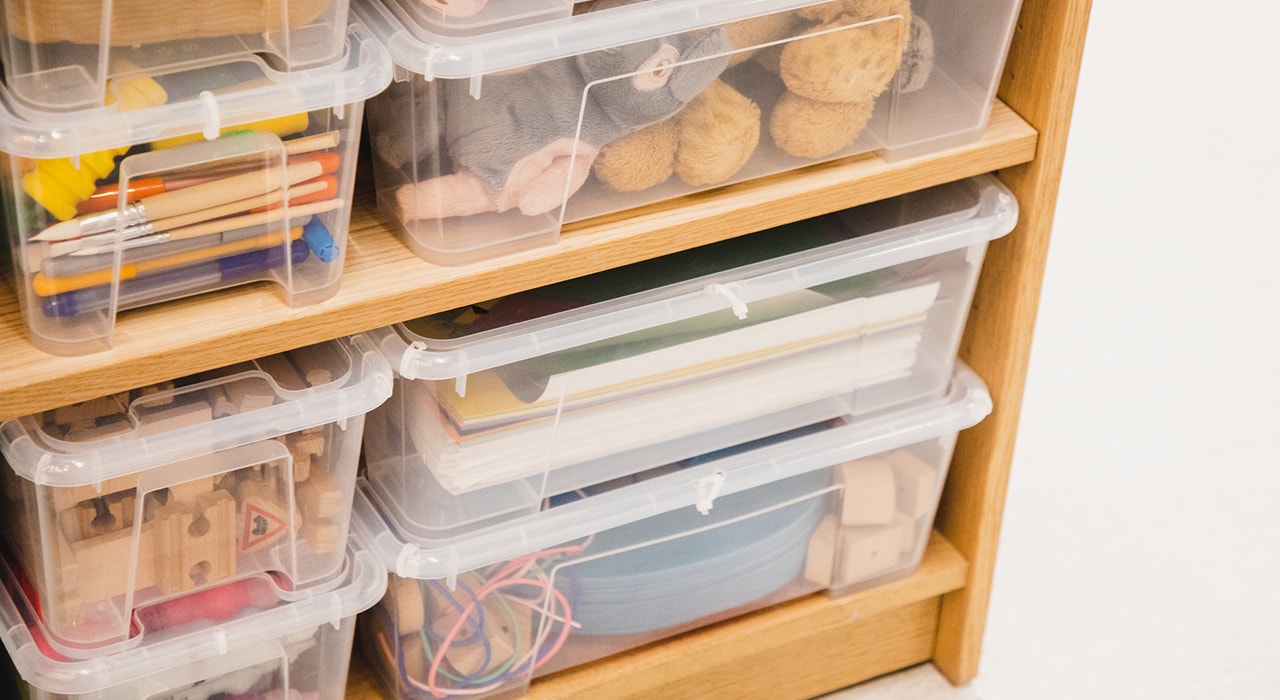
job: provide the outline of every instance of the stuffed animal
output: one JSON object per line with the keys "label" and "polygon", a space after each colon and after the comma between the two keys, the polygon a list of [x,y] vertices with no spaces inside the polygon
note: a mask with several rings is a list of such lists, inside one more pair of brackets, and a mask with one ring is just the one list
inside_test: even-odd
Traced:
{"label": "stuffed animal", "polygon": [[[486,75],[479,98],[471,96],[468,80],[440,81],[438,104],[443,104],[443,148],[454,165],[454,172],[400,187],[395,196],[402,220],[445,218],[516,209],[529,216],[555,210],[585,182],[600,147],[622,136],[672,116],[707,87],[727,65],[728,40],[722,30],[715,28],[620,46],[538,64],[517,71]],[[603,0],[595,5],[601,8],[621,4],[628,0]],[[393,158],[405,161],[403,152]]]}
{"label": "stuffed animal", "polygon": [[[597,159],[594,177],[613,190],[638,191],[666,181],[674,173],[690,187],[718,184],[729,180],[756,150],[761,117],[758,105],[773,105],[766,117],[769,141],[787,155],[814,159],[832,155],[850,146],[869,123],[877,96],[892,82],[896,71],[900,93],[919,89],[927,80],[933,60],[932,43],[927,24],[912,16],[909,0],[836,0],[795,10],[731,23],[724,27],[735,49],[727,70],[703,99],[694,100],[667,124],[660,124],[608,144]],[[735,151],[728,138],[738,138],[736,158],[705,156]],[[686,163],[682,170],[665,164]]]}

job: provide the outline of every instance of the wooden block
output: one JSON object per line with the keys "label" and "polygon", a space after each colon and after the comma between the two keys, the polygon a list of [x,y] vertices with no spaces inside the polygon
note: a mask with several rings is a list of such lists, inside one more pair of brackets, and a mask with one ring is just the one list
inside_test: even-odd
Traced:
{"label": "wooden block", "polygon": [[804,571],[806,580],[823,588],[831,587],[836,559],[839,526],[839,518],[833,514],[824,517],[809,539]]}
{"label": "wooden block", "polygon": [[292,433],[284,437],[285,441],[291,452],[295,451],[315,456],[323,456],[325,451],[326,441],[323,434],[317,433]]}
{"label": "wooden block", "polygon": [[156,516],[143,527],[151,529],[153,548],[149,552],[154,558],[155,583],[166,595],[194,590],[234,577],[236,572],[236,532],[237,512],[235,499],[227,491],[219,490],[201,495],[194,504],[170,504],[158,510]]}
{"label": "wooden block", "polygon": [[145,398],[151,398],[147,403],[148,406],[165,406],[173,403],[174,397],[172,393],[174,389],[174,383],[171,381],[166,381],[136,389],[134,400]]}
{"label": "wooden block", "polygon": [[903,535],[899,527],[890,526],[850,527],[841,528],[839,539],[839,553],[835,586],[843,586],[858,583],[890,570],[901,562],[901,543]]}
{"label": "wooden block", "polygon": [[415,633],[422,628],[426,618],[424,595],[422,589],[423,584],[418,579],[404,578],[389,573],[387,598],[383,605],[390,604],[394,609],[389,611],[395,620],[396,633],[400,635]]}
{"label": "wooden block", "polygon": [[268,383],[259,377],[249,377],[235,380],[222,385],[223,390],[230,405],[231,413],[237,414],[257,410],[274,405],[277,399],[276,393]]}
{"label": "wooden block", "polygon": [[213,415],[212,407],[204,401],[191,402],[193,403],[177,404],[138,412],[139,421],[138,432],[140,436],[154,435],[212,421]]}
{"label": "wooden block", "polygon": [[132,492],[124,492],[107,497],[101,497],[83,501],[72,507],[59,512],[59,517],[61,529],[68,542],[77,542],[99,536],[120,529],[132,528],[134,509],[134,500]]}
{"label": "wooden block", "polygon": [[340,356],[334,345],[330,343],[323,343],[296,349],[285,353],[299,371],[307,385],[312,387],[319,386],[332,382],[336,373],[344,373],[349,362]]}
{"label": "wooden block", "polygon": [[215,418],[232,415],[238,411],[237,407],[229,398],[223,385],[214,385],[207,388],[206,395],[208,401],[212,407],[212,413]]}
{"label": "wooden block", "polygon": [[83,485],[67,487],[48,487],[55,510],[61,511],[74,506],[86,500],[126,492],[132,493],[136,490],[138,474],[129,474],[107,480],[98,485]]}
{"label": "wooden block", "polygon": [[103,422],[80,425],[69,428],[62,438],[69,442],[88,442],[128,433],[135,427],[130,419],[123,415],[107,417]]}
{"label": "wooden block", "polygon": [[99,418],[122,414],[126,411],[114,395],[112,396],[100,397],[53,409],[53,422],[62,425],[93,423]]}
{"label": "wooden block", "polygon": [[840,479],[844,486],[841,510],[841,524],[852,526],[885,525],[891,523],[896,510],[894,466],[887,458],[874,456],[844,463],[840,467]]}
{"label": "wooden block", "polygon": [[255,362],[261,370],[268,373],[280,388],[293,391],[304,389],[308,386],[303,376],[284,353],[280,353],[257,358]]}
{"label": "wooden block", "polygon": [[332,478],[326,469],[318,466],[312,469],[311,478],[296,488],[299,508],[305,520],[332,518],[344,513],[346,504],[343,491]]}
{"label": "wooden block", "polygon": [[194,504],[205,494],[215,491],[215,484],[216,476],[210,475],[174,485],[168,487],[168,502],[175,502],[189,504]]}
{"label": "wooden block", "polygon": [[[905,555],[913,553],[917,545],[917,525],[919,521],[903,513],[899,512],[895,514],[892,526],[898,529],[902,535],[900,543],[900,552]],[[923,548],[924,539],[920,543]]]}
{"label": "wooden block", "polygon": [[314,552],[318,554],[326,554],[335,551],[340,543],[340,526],[331,520],[304,520],[299,531],[300,538],[306,541]]}
{"label": "wooden block", "polygon": [[906,449],[900,449],[889,455],[894,469],[896,488],[897,509],[912,518],[918,518],[932,513],[936,505],[939,493],[937,470],[930,464]]}
{"label": "wooden block", "polygon": [[[64,592],[71,595],[79,605],[92,605],[129,592],[131,571],[135,578],[133,591],[152,586],[155,572],[154,566],[161,551],[168,555],[166,550],[157,550],[149,534],[150,526],[149,522],[143,529],[147,534],[138,533],[131,529],[122,529],[97,537],[70,544],[77,572],[74,584]],[[141,537],[135,559],[133,546],[135,535]]]}
{"label": "wooden block", "polygon": [[271,480],[257,480],[249,479],[238,484],[236,496],[237,508],[236,549],[243,552],[253,552],[269,547],[287,534],[293,527],[286,498],[280,492],[278,482]]}

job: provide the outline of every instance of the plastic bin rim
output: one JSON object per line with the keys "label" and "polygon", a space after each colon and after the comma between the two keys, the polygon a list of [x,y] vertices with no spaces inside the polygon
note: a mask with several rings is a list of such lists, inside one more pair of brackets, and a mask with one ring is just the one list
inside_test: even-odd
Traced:
{"label": "plastic bin rim", "polygon": [[339,574],[347,578],[338,587],[235,620],[149,644],[144,642],[135,647],[100,657],[64,661],[48,657],[39,650],[19,610],[19,603],[0,585],[0,638],[24,681],[46,692],[73,695],[97,692],[203,658],[224,654],[230,649],[266,638],[275,638],[326,624],[335,625],[373,607],[386,592],[387,577],[383,568],[364,542],[354,535],[348,538],[346,562]]}
{"label": "plastic bin rim", "polygon": [[[706,284],[713,281],[722,284],[751,283],[808,264],[827,266],[844,256],[848,267],[864,265],[873,247],[882,252],[910,254],[913,260],[995,240],[1011,232],[1018,217],[1018,205],[1011,191],[993,175],[985,174],[939,186],[970,186],[975,192],[974,215],[963,222],[947,221],[933,226],[929,219],[899,226],[842,241],[624,296],[459,338],[435,339],[419,336],[401,323],[369,333],[401,378],[412,380],[456,380],[473,373],[610,337],[586,330],[581,338],[550,350],[538,335],[553,328],[571,328],[597,324],[612,315],[630,313],[646,307],[654,307],[692,296],[705,297],[706,313],[732,306],[727,298],[707,293]],[[787,282],[794,290],[815,282],[791,275]],[[916,236],[909,238],[903,233],[914,230]],[[679,320],[673,318],[661,320],[661,324]],[[885,240],[898,235],[903,240]],[[506,347],[520,342],[521,348]]]}
{"label": "plastic bin rim", "polygon": [[467,36],[442,35],[419,26],[409,26],[414,21],[390,0],[350,0],[353,15],[366,23],[389,51],[396,65],[430,79],[474,79],[485,73],[510,69],[615,46],[821,4],[830,0],[651,0],[598,13],[587,13],[535,23],[531,26],[504,29]]}
{"label": "plastic bin rim", "polygon": [[[154,441],[182,442],[181,437],[190,430],[177,430],[178,439],[167,433],[100,445],[91,443],[82,451],[54,451],[33,443],[28,433],[35,419],[28,415],[0,422],[0,450],[9,468],[18,476],[42,486],[69,487],[96,484],[106,480],[256,441],[248,439],[223,440],[218,450],[187,451],[175,455],[172,450],[155,453],[140,451],[143,456],[131,462],[101,459],[103,453],[115,454],[127,446],[136,446]],[[364,333],[326,342],[345,344],[352,361],[350,376],[342,386],[285,392],[301,395],[296,399],[221,419],[223,427],[271,426],[271,432],[281,435],[304,428],[362,417],[390,398],[393,387],[391,366]],[[228,379],[268,375],[258,369],[222,377]],[[81,468],[88,461],[95,468]]]}
{"label": "plastic bin rim", "polygon": [[4,85],[0,83],[0,151],[13,156],[37,158],[71,157],[102,150],[143,143],[170,136],[200,132],[243,123],[322,109],[333,109],[364,101],[383,91],[392,79],[392,61],[386,48],[361,23],[348,24],[344,54],[330,64],[292,72],[280,72],[261,67],[274,80],[273,84],[120,113],[108,107],[66,112],[46,112],[19,104]]}
{"label": "plastic bin rim", "polygon": [[[361,479],[354,496],[352,529],[359,532],[390,572],[407,579],[443,579],[540,549],[667,512],[697,505],[696,488],[689,488],[691,474],[678,472],[622,488],[557,509],[553,516],[560,524],[543,528],[542,536],[513,535],[519,525],[546,519],[546,510],[445,539],[434,541],[409,541],[403,530],[377,509],[369,485]],[[779,479],[797,476],[844,461],[931,439],[974,426],[990,414],[993,406],[989,391],[975,372],[958,360],[946,395],[925,403],[888,411],[872,420],[864,420],[698,465],[693,471],[703,475],[723,474],[723,488],[717,492],[717,498],[763,486]],[[608,514],[587,524],[578,512],[589,508]],[[734,473],[741,474],[770,470],[771,478],[733,479]],[[881,423],[898,422],[897,429],[878,432]],[[500,534],[502,547],[491,546]]]}

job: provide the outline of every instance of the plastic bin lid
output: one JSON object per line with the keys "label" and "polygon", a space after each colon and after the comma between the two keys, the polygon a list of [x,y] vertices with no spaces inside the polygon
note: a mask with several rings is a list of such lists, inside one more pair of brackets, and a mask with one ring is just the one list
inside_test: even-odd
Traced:
{"label": "plastic bin lid", "polygon": [[144,634],[133,637],[125,647],[107,655],[84,659],[57,659],[43,652],[37,638],[49,639],[35,617],[27,599],[13,593],[14,573],[0,557],[0,636],[22,679],[45,692],[70,695],[93,693],[154,674],[182,669],[212,657],[224,657],[233,668],[252,666],[257,660],[253,658],[253,645],[302,633],[325,624],[335,625],[375,605],[386,592],[387,576],[382,564],[355,538],[350,538],[344,567],[330,584],[296,592],[284,603],[212,626],[194,625],[167,630],[152,638]]}
{"label": "plastic bin lid", "polygon": [[[618,268],[566,283],[581,288],[612,290],[651,285],[663,276],[671,279],[678,260],[690,271],[741,259],[763,259],[575,308],[451,338],[432,338],[414,330],[420,323],[403,323],[371,333],[393,367],[406,379],[461,379],[472,373],[713,312],[744,309],[749,313],[751,303],[986,242],[1009,233],[1017,222],[1017,204],[1011,192],[995,178],[986,174],[679,253]],[[804,242],[816,239],[825,243],[803,249]]]}
{"label": "plastic bin lid", "polygon": [[[322,109],[337,108],[375,96],[390,83],[392,71],[390,56],[363,26],[349,25],[345,55],[330,65],[288,72],[274,70],[259,58],[241,58],[231,63],[180,69],[167,73],[136,78],[153,78],[165,91],[164,103],[144,108],[126,97],[104,107],[67,112],[45,112],[24,106],[0,86],[0,151],[16,156],[35,158],[70,157],[173,137],[199,133],[213,139],[226,127]],[[214,79],[228,84],[218,91],[207,90]],[[147,100],[158,101],[157,95],[149,90]],[[132,77],[125,75],[116,79],[124,82]]]}
{"label": "plastic bin lid", "polygon": [[58,487],[87,485],[270,438],[307,428],[345,420],[365,414],[390,398],[393,383],[391,368],[365,335],[356,335],[319,344],[345,359],[345,375],[335,371],[331,381],[302,389],[283,389],[272,374],[254,365],[241,370],[236,366],[211,371],[214,377],[172,390],[173,396],[206,390],[215,385],[228,386],[234,382],[269,382],[265,387],[274,392],[275,403],[195,424],[143,435],[136,428],[115,436],[81,442],[58,441],[47,435],[40,423],[40,414],[32,414],[0,423],[0,452],[16,474],[37,484]]}
{"label": "plastic bin lid", "polygon": [[400,7],[382,0],[351,0],[352,11],[388,49],[396,65],[429,78],[473,78],[485,74],[579,54],[813,5],[815,0],[649,0],[621,7],[470,36],[445,36],[423,28]]}
{"label": "plastic bin lid", "polygon": [[367,484],[355,493],[352,527],[392,572],[407,579],[451,579],[461,573],[689,506],[711,512],[718,498],[853,460],[963,430],[980,422],[992,409],[991,397],[978,375],[958,362],[947,395],[932,401],[861,417],[856,421],[780,442],[765,440],[748,443],[753,449],[738,451],[732,449],[691,461],[691,465],[667,474],[452,537],[434,540],[409,539],[373,505]]}

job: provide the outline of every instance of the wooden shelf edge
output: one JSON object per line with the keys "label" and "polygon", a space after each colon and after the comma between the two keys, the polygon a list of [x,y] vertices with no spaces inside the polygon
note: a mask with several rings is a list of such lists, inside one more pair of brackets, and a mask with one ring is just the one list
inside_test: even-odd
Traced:
{"label": "wooden shelf edge", "polygon": [[478,301],[893,196],[926,187],[1030,161],[1035,156],[1038,133],[1003,103],[995,104],[984,136],[976,142],[929,155],[890,163],[873,156],[834,161],[568,225],[558,243],[468,266],[446,267],[429,264],[409,252],[377,212],[368,193],[361,193],[353,212],[345,272],[339,292],[327,302],[292,310],[282,303],[274,284],[247,285],[123,314],[118,319],[112,349],[74,358],[46,354],[30,344],[13,291],[0,286],[0,420],[108,394],[389,324]]}
{"label": "wooden shelf edge", "polygon": [[[804,698],[837,689],[932,658],[941,596],[961,588],[968,574],[967,560],[936,530],[931,536],[919,568],[908,577],[840,598],[817,593],[536,680],[529,689],[529,700],[591,699],[646,697],[736,700],[743,697]],[[391,697],[378,683],[366,660],[357,652],[349,677],[347,697],[359,700],[378,700]]]}

